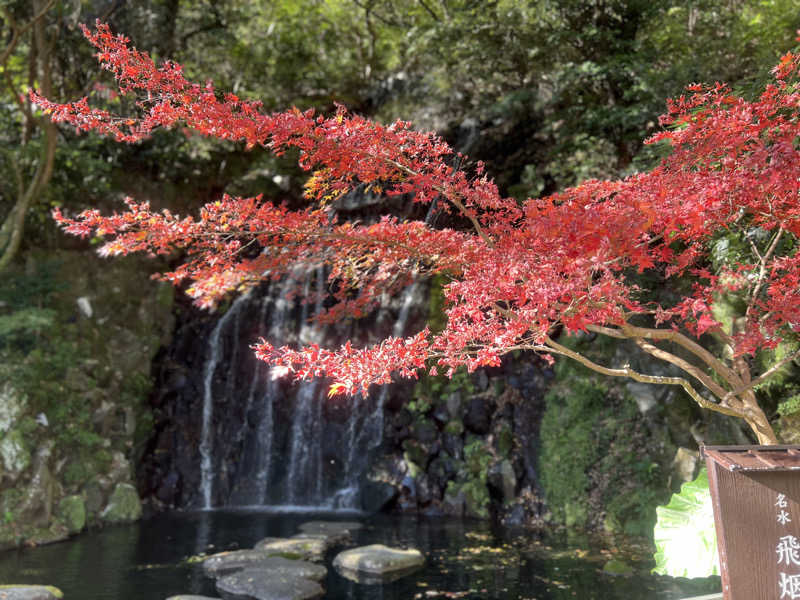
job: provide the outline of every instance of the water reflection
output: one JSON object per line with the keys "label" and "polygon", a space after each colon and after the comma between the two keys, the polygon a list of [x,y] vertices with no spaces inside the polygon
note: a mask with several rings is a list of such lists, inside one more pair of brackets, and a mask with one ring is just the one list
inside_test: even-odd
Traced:
{"label": "water reflection", "polygon": [[[377,543],[398,547],[417,546],[426,556],[426,567],[410,576],[386,585],[366,585],[350,582],[331,569],[323,585],[328,591],[326,598],[341,600],[407,600],[445,597],[442,592],[461,593],[460,597],[470,599],[564,600],[569,599],[625,600],[647,597],[668,600],[718,591],[719,578],[690,581],[649,575],[647,563],[636,564],[633,577],[611,577],[601,570],[609,555],[586,539],[516,533],[481,522],[450,519],[423,519],[380,516],[364,518],[365,528],[354,533],[357,545]],[[301,523],[316,519],[353,520],[353,514],[325,514],[269,513],[254,511],[210,511],[161,515],[136,525],[115,527],[83,535],[61,544],[0,554],[0,583],[43,583],[55,585],[65,591],[65,600],[162,600],[173,594],[216,595],[212,581],[204,577],[198,563],[186,559],[201,554],[251,546],[266,536],[287,537],[296,534]]]}

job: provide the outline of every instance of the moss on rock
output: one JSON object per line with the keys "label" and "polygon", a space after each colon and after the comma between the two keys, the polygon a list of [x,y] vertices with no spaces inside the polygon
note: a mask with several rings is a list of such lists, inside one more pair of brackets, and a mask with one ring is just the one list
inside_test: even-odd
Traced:
{"label": "moss on rock", "polygon": [[121,483],[116,485],[109,500],[108,504],[101,514],[101,518],[104,522],[111,523],[123,523],[136,521],[142,516],[142,507],[141,502],[135,488],[131,485],[126,483]]}
{"label": "moss on rock", "polygon": [[70,534],[74,534],[80,532],[86,526],[86,507],[83,499],[77,495],[71,495],[61,499],[58,506],[57,513],[58,518],[64,525]]}
{"label": "moss on rock", "polygon": [[539,465],[542,485],[549,508],[556,522],[572,527],[590,527],[603,528],[610,532],[650,537],[655,520],[655,506],[668,496],[666,470],[662,460],[668,441],[654,438],[636,404],[621,390],[600,385],[590,376],[576,376],[572,372],[567,386],[557,387],[546,396],[547,407],[541,424]]}
{"label": "moss on rock", "polygon": [[22,432],[17,429],[11,429],[5,433],[0,441],[0,460],[5,471],[12,479],[17,479],[15,478],[31,464],[31,455]]}

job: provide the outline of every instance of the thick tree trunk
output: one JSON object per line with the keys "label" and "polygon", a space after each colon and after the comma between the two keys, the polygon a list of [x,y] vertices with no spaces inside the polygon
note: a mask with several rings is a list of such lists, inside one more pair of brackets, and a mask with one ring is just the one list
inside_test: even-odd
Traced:
{"label": "thick tree trunk", "polygon": [[754,392],[750,389],[742,399],[745,415],[744,419],[756,436],[759,444],[764,445],[775,445],[779,443],[776,435],[767,417],[759,405]]}

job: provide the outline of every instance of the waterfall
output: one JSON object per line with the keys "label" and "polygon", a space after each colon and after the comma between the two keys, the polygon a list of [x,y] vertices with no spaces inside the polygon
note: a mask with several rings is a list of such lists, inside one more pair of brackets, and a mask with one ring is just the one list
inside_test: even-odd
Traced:
{"label": "waterfall", "polygon": [[[363,457],[358,457],[357,450],[366,448],[373,451],[379,448],[383,441],[384,419],[384,408],[390,386],[383,385],[374,401],[374,406],[370,408],[370,398],[358,394],[354,399],[353,408],[347,435],[349,449],[344,480],[345,484],[335,495],[332,502],[334,508],[351,506],[357,497],[360,480],[369,465],[364,463],[370,452],[364,453]],[[401,308],[392,329],[392,336],[399,337],[404,335],[406,326],[419,284],[415,281],[403,291]],[[360,428],[358,425],[358,416],[362,419]]]}
{"label": "waterfall", "polygon": [[358,509],[360,485],[383,438],[384,405],[388,397],[388,385],[367,397],[326,399],[327,383],[323,380],[293,382],[286,378],[275,379],[268,365],[254,358],[249,346],[263,336],[276,345],[288,344],[336,347],[346,339],[361,335],[359,343],[367,343],[386,335],[403,336],[419,286],[414,282],[394,302],[395,317],[390,317],[389,304],[367,320],[359,322],[356,329],[348,322],[322,326],[312,319],[324,310],[327,280],[324,268],[294,270],[281,280],[262,285],[235,300],[228,311],[216,322],[208,338],[202,373],[202,410],[200,482],[201,504],[205,509],[218,506],[278,506],[292,508]]}
{"label": "waterfall", "polygon": [[[238,330],[238,316],[241,308],[248,299],[249,292],[236,299],[234,303],[218,322],[213,330],[209,340],[209,356],[204,366],[203,377],[203,402],[200,451],[201,457],[201,489],[203,500],[203,508],[207,509],[212,507],[213,486],[214,482],[213,463],[214,438],[212,424],[214,409],[213,380],[221,355],[221,334],[233,318],[234,324],[234,329]],[[234,344],[234,353],[238,352]],[[233,385],[231,380],[229,385]]]}
{"label": "waterfall", "polygon": [[[266,388],[260,403],[263,411],[256,430],[256,439],[261,450],[257,455],[255,473],[256,501],[261,504],[266,502],[267,489],[272,465],[272,449],[274,420],[273,405],[277,398],[279,390],[279,384],[276,378],[271,375],[267,377]],[[262,309],[259,320],[263,327],[266,323],[266,308],[274,303],[274,311],[270,318],[269,337],[272,341],[279,339],[285,328],[290,316],[290,304],[287,298],[296,281],[289,275],[284,281],[277,297],[273,299],[268,296],[262,299]],[[259,372],[263,370],[263,366],[259,364],[253,370],[253,382],[257,381]],[[252,402],[246,407],[246,414],[250,413]]]}

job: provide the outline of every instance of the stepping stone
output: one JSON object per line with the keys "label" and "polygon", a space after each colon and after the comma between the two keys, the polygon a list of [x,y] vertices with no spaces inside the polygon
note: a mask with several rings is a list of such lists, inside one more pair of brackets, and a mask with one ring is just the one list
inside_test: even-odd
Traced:
{"label": "stepping stone", "polygon": [[210,597],[206,596],[192,595],[178,595],[172,596],[165,600],[221,600],[218,598]]}
{"label": "stepping stone", "polygon": [[326,551],[329,546],[329,538],[325,536],[313,536],[303,534],[290,538],[267,538],[258,542],[253,549],[269,555],[283,555],[287,558],[291,558],[296,557],[305,560],[319,561],[323,559]]}
{"label": "stepping stone", "polygon": [[11,585],[0,585],[0,600],[55,600],[63,598],[63,593],[59,589],[52,586],[13,584]]}
{"label": "stepping stone", "polygon": [[321,585],[315,581],[294,575],[257,568],[249,568],[216,580],[216,586],[218,591],[225,600],[309,600],[321,597],[325,592]]}
{"label": "stepping stone", "polygon": [[342,576],[355,582],[369,584],[387,583],[405,576],[419,569],[425,562],[424,557],[419,550],[413,549],[403,550],[376,544],[344,551],[338,554],[334,560],[333,566]]}
{"label": "stepping stone", "polygon": [[269,555],[257,550],[239,550],[235,551],[228,551],[214,554],[206,558],[202,563],[202,567],[206,576],[217,578],[254,565],[267,559]]}
{"label": "stepping stone", "polygon": [[[265,552],[252,551],[236,551],[236,553],[248,552],[248,554],[241,554],[242,560],[239,556],[231,558],[223,556],[220,561],[215,563],[208,569],[204,566],[204,570],[208,576],[216,578],[223,577],[245,569],[262,571],[277,575],[284,575],[319,580],[325,577],[327,569],[323,566],[300,560],[292,560],[279,556],[271,556]],[[215,558],[220,555],[215,555],[206,560]],[[253,561],[250,557],[256,557]]]}
{"label": "stepping stone", "polygon": [[300,525],[299,528],[303,535],[322,536],[326,537],[328,540],[329,547],[343,544],[350,540],[350,536],[352,532],[363,528],[362,524],[357,522],[337,521],[310,521]]}

